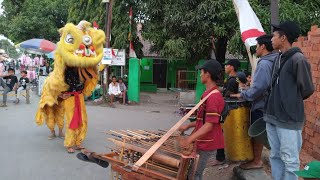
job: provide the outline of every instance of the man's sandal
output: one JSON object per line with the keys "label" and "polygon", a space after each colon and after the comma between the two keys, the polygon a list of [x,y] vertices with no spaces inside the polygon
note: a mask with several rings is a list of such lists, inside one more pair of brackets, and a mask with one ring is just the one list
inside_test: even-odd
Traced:
{"label": "man's sandal", "polygon": [[257,169],[262,169],[263,168],[263,164],[259,165],[250,165],[250,163],[243,163],[245,164],[241,164],[239,167],[244,170]]}
{"label": "man's sandal", "polygon": [[81,151],[84,150],[85,150],[85,148],[81,146],[77,146],[73,149]]}
{"label": "man's sandal", "polygon": [[77,158],[83,161],[88,162],[95,163],[104,168],[107,168],[109,166],[109,162],[101,160],[97,158],[93,157],[94,152],[88,152],[87,150],[83,150],[83,151],[77,154]]}

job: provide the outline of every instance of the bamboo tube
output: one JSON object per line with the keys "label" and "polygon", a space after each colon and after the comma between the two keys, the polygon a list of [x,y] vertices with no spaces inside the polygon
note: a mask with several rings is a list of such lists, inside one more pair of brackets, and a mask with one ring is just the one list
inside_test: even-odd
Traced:
{"label": "bamboo tube", "polygon": [[156,138],[156,137],[160,138],[161,136],[155,134],[147,131],[141,130],[139,130],[137,131],[143,133],[148,134],[153,137]]}
{"label": "bamboo tube", "polygon": [[164,167],[154,164],[148,162],[144,163],[148,166],[152,166],[156,168],[158,168],[171,173],[175,174],[179,173],[170,169],[168,169]]}
{"label": "bamboo tube", "polygon": [[[174,158],[167,156],[161,154],[156,152],[150,157],[154,160],[164,164],[169,165],[169,166],[178,168],[179,166],[180,161]],[[123,144],[123,142],[113,139],[109,138],[108,140],[112,141],[114,143],[118,146],[122,146],[126,148],[126,149],[130,149],[144,154],[145,153],[147,152],[147,149],[140,147],[135,146],[130,144]]]}
{"label": "bamboo tube", "polygon": [[[166,152],[177,155],[181,155],[181,154],[173,149],[175,147],[170,148],[166,147],[160,147],[159,149]],[[139,142],[143,145],[146,145],[150,147],[155,143],[143,142]]]}
{"label": "bamboo tube", "polygon": [[[151,147],[154,143],[146,141],[142,139],[138,139],[134,137],[128,136],[124,134],[120,133],[116,131],[112,131],[113,133],[117,133],[119,135],[111,134],[110,135],[122,138],[123,139],[134,141],[136,143]],[[166,144],[168,143],[163,144],[159,149],[166,152],[177,155],[179,155],[181,154],[173,149],[175,149],[175,145],[173,144],[171,144],[175,142],[173,140],[172,143],[170,144]]]}

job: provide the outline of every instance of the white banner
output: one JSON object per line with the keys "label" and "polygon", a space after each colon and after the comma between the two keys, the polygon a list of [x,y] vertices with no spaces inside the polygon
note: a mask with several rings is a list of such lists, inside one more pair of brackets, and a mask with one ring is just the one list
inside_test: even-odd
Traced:
{"label": "white banner", "polygon": [[101,62],[103,64],[110,65],[112,61],[112,48],[104,48],[103,51],[103,58]]}
{"label": "white banner", "polygon": [[125,49],[120,49],[104,48],[104,54],[103,58],[101,62],[103,64],[105,64],[113,66],[125,66]]}
{"label": "white banner", "polygon": [[125,66],[125,50],[123,49],[113,49],[115,56],[113,56],[111,64],[113,66]]}

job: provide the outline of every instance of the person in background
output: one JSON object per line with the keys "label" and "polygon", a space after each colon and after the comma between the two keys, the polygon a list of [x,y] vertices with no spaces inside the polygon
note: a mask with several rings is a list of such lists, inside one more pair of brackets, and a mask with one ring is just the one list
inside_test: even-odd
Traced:
{"label": "person in background", "polygon": [[47,75],[47,77],[52,70],[51,66],[50,68],[50,63],[47,61],[45,65],[45,75]]}
{"label": "person in background", "polygon": [[223,90],[223,96],[226,97],[230,97],[230,94],[233,94],[238,93],[238,82],[236,81],[237,73],[238,70],[240,66],[240,61],[235,59],[230,59],[225,65],[225,72],[228,76],[228,77],[224,85]]}
{"label": "person in background", "polygon": [[[17,77],[13,74],[15,73],[14,69],[10,69],[12,68],[8,69],[8,74],[4,74],[0,76],[0,85],[4,88],[3,95],[3,104],[0,105],[0,107],[7,107],[6,100],[7,102],[7,95],[10,91],[15,90],[17,89],[17,85],[18,81]],[[3,78],[4,80],[5,78],[6,82],[4,82]]]}
{"label": "person in background", "polygon": [[112,76],[112,82],[109,84],[108,93],[110,97],[110,101],[109,103],[110,107],[114,108],[115,106],[114,107],[113,103],[116,97],[119,97],[121,94],[119,83],[117,81],[116,76]]}
{"label": "person in background", "polygon": [[123,103],[124,105],[128,105],[128,101],[127,90],[125,83],[124,83],[122,78],[119,78],[118,82],[119,84],[120,89],[122,98],[123,99]]}
{"label": "person in background", "polygon": [[22,90],[25,90],[27,87],[27,83],[31,82],[29,80],[29,78],[27,78],[27,71],[21,71],[21,76],[19,80],[18,87],[19,87],[16,92],[16,99],[15,103],[17,104],[20,102],[20,98],[19,100]]}
{"label": "person in background", "polygon": [[[257,67],[253,79],[253,85],[249,89],[245,90],[238,94],[230,94],[231,97],[243,98],[244,100],[252,102],[251,109],[251,116],[250,123],[251,125],[259,119],[263,118],[265,104],[267,92],[269,89],[271,80],[272,68],[274,61],[278,54],[276,53],[272,53],[273,49],[271,41],[272,35],[262,35],[255,40],[257,40],[256,55],[260,58],[257,63]],[[263,163],[261,159],[263,147],[263,145],[257,141],[253,141],[253,146],[254,158],[251,162],[241,164],[239,168],[246,169],[257,169],[263,167]]]}
{"label": "person in background", "polygon": [[251,72],[246,71],[246,73],[245,71],[247,82],[246,84],[249,88],[251,85],[252,77],[251,76]]}
{"label": "person in background", "polygon": [[247,81],[246,74],[243,72],[237,72],[236,82],[237,81],[239,85],[239,92],[243,92],[242,91],[249,88],[247,85]]}
{"label": "person in background", "polygon": [[[239,87],[239,85],[236,78],[237,76],[237,72],[240,66],[240,61],[235,59],[230,59],[225,65],[225,72],[228,76],[228,77],[225,82],[223,87],[223,91],[222,93],[224,98],[229,98],[230,96],[230,94],[238,93]],[[216,154],[216,158],[212,160],[209,161],[208,165],[212,166],[221,165],[225,163],[225,156],[224,149],[218,149]]]}

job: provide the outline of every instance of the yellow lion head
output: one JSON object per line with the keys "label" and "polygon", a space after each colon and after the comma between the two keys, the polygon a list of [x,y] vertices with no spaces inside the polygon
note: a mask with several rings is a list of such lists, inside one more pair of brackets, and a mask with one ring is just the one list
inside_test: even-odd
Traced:
{"label": "yellow lion head", "polygon": [[71,23],[66,24],[65,26],[59,30],[60,36],[60,40],[57,45],[57,48],[55,53],[55,57],[61,56],[64,64],[69,67],[77,67],[84,68],[96,66],[101,60],[103,56],[103,45],[105,41],[105,34],[102,30],[98,30],[91,27],[91,23],[85,21],[81,21],[77,26]]}

